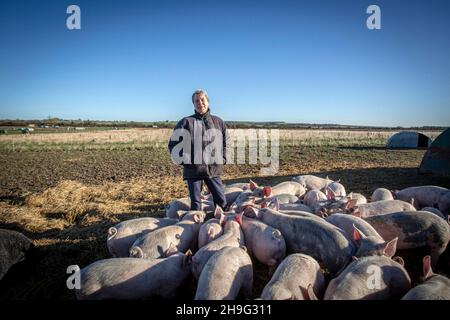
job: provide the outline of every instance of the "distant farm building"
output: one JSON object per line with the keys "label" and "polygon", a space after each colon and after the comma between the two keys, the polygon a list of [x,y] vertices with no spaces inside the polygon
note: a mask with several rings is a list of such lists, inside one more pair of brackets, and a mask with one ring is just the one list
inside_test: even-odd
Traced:
{"label": "distant farm building", "polygon": [[420,165],[419,172],[424,173],[435,173],[447,175],[450,175],[450,128],[448,128],[436,138],[427,151],[424,156]]}
{"label": "distant farm building", "polygon": [[390,149],[413,148],[411,149],[418,148],[428,148],[432,141],[429,137],[421,133],[412,131],[404,131],[393,134],[388,140],[386,146],[386,147]]}
{"label": "distant farm building", "polygon": [[29,134],[35,130],[32,128],[19,128],[18,131],[19,131],[23,134]]}

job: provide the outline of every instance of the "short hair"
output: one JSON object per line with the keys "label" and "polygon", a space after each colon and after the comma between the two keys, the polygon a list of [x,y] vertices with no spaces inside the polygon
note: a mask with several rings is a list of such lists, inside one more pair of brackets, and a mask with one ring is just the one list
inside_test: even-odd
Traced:
{"label": "short hair", "polygon": [[209,97],[207,91],[202,89],[197,89],[192,95],[192,102],[194,105],[194,101],[195,97],[197,94],[201,94],[205,96],[206,97],[208,102],[209,102]]}

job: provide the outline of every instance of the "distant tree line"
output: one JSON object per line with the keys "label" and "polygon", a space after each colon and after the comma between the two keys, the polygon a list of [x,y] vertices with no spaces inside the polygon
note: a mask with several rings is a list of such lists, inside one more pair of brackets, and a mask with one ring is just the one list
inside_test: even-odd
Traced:
{"label": "distant tree line", "polygon": [[[26,127],[30,125],[38,126],[61,127],[93,127],[116,128],[174,128],[177,122],[168,120],[164,121],[141,122],[133,121],[113,121],[89,120],[76,119],[78,120],[69,120],[51,117],[41,120],[27,120],[17,119],[13,120],[9,119],[0,120],[0,126],[5,127]],[[362,126],[331,124],[319,124],[297,123],[275,122],[230,121],[226,121],[228,128],[235,129],[263,128],[270,129],[278,128],[279,129],[298,129],[329,130],[333,129],[340,130],[371,130],[375,131],[390,130],[400,131],[401,130],[428,131],[433,130],[443,130],[447,127],[435,126],[411,127],[404,127],[400,126],[394,127]]]}

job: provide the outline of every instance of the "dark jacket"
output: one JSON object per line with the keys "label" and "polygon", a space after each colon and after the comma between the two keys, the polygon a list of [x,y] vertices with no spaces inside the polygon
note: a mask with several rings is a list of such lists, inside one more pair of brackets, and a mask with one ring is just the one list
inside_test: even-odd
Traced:
{"label": "dark jacket", "polygon": [[[190,144],[191,148],[190,157],[191,162],[184,161],[181,163],[183,166],[183,179],[195,179],[207,177],[216,177],[223,174],[223,166],[226,162],[226,158],[227,144],[229,147],[229,136],[225,122],[220,118],[210,114],[210,109],[203,115],[201,115],[196,112],[192,115],[181,119],[177,124],[174,130],[183,128],[187,130],[190,134],[191,139]],[[201,158],[200,163],[195,163],[194,142],[195,136],[201,134],[201,147],[202,155],[207,146],[216,143],[217,150],[222,150],[222,163],[206,163],[202,156],[196,156]],[[217,129],[221,134],[221,138],[216,141],[215,137],[208,139],[202,139],[207,129]],[[182,136],[177,140],[173,141],[171,136],[168,146],[172,156],[172,150],[178,143],[182,141]],[[182,156],[181,150],[178,155]],[[186,153],[186,149],[182,151]]]}

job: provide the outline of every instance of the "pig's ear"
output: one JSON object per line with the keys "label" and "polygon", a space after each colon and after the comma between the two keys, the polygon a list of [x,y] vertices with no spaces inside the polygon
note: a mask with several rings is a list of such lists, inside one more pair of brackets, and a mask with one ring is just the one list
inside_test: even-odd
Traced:
{"label": "pig's ear", "polygon": [[354,256],[352,256],[352,261],[357,261],[360,259],[358,257]]}
{"label": "pig's ear", "polygon": [[191,249],[187,250],[183,257],[183,266],[187,266],[186,265],[191,263],[192,258],[193,254],[191,250],[189,250]]}
{"label": "pig's ear", "polygon": [[248,252],[248,250],[246,246],[245,245],[241,245],[240,248],[246,252]]}
{"label": "pig's ear", "polygon": [[348,200],[345,206],[346,211],[347,210],[355,207],[357,202],[357,199],[352,199]]}
{"label": "pig's ear", "polygon": [[254,218],[253,217],[255,216],[255,212],[253,207],[251,206],[244,206],[246,207],[242,210],[242,214],[243,213],[248,217]]}
{"label": "pig's ear", "polygon": [[263,190],[264,196],[269,197],[271,195],[272,191],[271,187],[267,186],[263,188]]}
{"label": "pig's ear", "polygon": [[134,246],[130,248],[129,252],[129,256],[135,258],[140,258],[140,259],[144,258],[144,254],[141,248],[137,246]]}
{"label": "pig's ear", "polygon": [[211,226],[210,225],[207,231],[208,236],[211,236],[213,234],[214,230],[215,229]]}
{"label": "pig's ear", "polygon": [[258,186],[254,181],[250,180],[249,181],[249,186],[251,191],[254,191],[257,187],[258,189]]}
{"label": "pig's ear", "polygon": [[355,241],[359,241],[366,238],[366,235],[353,224],[353,240]]}
{"label": "pig's ear", "polygon": [[223,211],[221,207],[220,206],[216,206],[214,213],[214,217],[217,218],[219,218],[222,213],[223,215]]}
{"label": "pig's ear", "polygon": [[222,225],[225,223],[225,216],[224,214],[220,214],[220,215],[219,217],[215,217],[219,219],[219,224]]}
{"label": "pig's ear", "polygon": [[410,201],[411,205],[414,206],[415,206],[414,203],[415,203],[415,199],[413,198],[411,198]]}
{"label": "pig's ear", "polygon": [[282,237],[282,236],[281,232],[277,229],[275,229],[274,231],[273,229],[272,236],[275,239],[281,239]]}
{"label": "pig's ear", "polygon": [[397,245],[398,237],[397,237],[392,240],[388,242],[386,242],[382,245],[383,247],[383,254],[388,257],[393,257],[396,251]]}
{"label": "pig's ear", "polygon": [[423,258],[423,271],[425,278],[426,279],[430,277],[434,274],[431,265],[431,259],[430,255],[428,255]]}
{"label": "pig's ear", "polygon": [[242,219],[244,212],[239,213],[241,214],[237,214],[235,219],[239,224],[240,226],[242,223]]}
{"label": "pig's ear", "polygon": [[168,257],[178,252],[178,250],[176,246],[171,242],[168,248],[165,252],[165,256]]}

